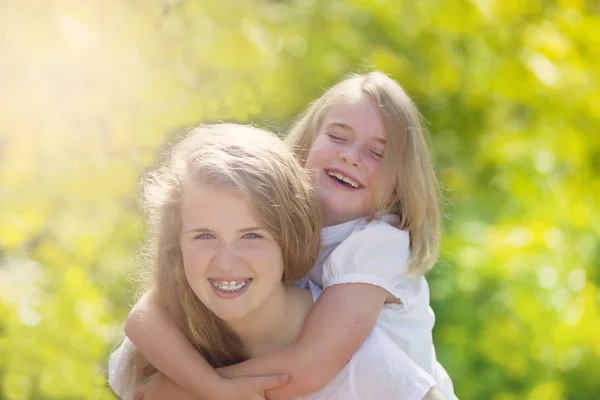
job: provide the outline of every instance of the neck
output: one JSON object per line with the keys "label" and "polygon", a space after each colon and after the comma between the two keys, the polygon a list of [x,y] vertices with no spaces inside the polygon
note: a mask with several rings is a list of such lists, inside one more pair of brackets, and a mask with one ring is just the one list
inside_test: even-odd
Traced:
{"label": "neck", "polygon": [[367,217],[368,213],[362,216],[358,215],[344,215],[336,214],[332,212],[323,204],[321,204],[321,213],[323,217],[323,226],[324,228],[342,224],[348,222],[356,220],[360,218]]}
{"label": "neck", "polygon": [[343,224],[347,222],[353,221],[362,217],[350,218],[344,218],[338,217],[336,218],[331,218],[329,219],[325,218],[323,222],[323,227],[325,228],[329,227]]}
{"label": "neck", "polygon": [[307,295],[298,291],[306,292],[290,285],[281,285],[269,298],[263,307],[242,319],[227,322],[240,338],[250,357],[254,357],[274,351],[287,346],[297,339],[302,328],[304,320],[312,305],[312,297],[309,304],[305,300]]}

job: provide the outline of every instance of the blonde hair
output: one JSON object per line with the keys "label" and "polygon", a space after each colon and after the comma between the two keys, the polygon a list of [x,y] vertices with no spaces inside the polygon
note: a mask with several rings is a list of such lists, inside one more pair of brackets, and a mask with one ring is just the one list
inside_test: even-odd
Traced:
{"label": "blonde hair", "polygon": [[[217,124],[193,129],[188,136],[175,145],[170,154],[170,159],[164,166],[143,179],[144,201],[151,230],[149,245],[151,257],[151,280],[148,288],[152,302],[163,310],[209,363],[216,368],[247,360],[247,354],[238,336],[197,298],[186,279],[180,245],[181,225],[180,199],[186,185],[196,183],[239,192],[249,203],[261,222],[281,247],[284,264],[282,282],[287,283],[305,276],[313,266],[320,247],[320,229],[321,225],[316,196],[306,173],[288,147],[276,136],[256,128],[232,124]],[[130,355],[127,369],[128,381],[140,385],[157,370],[135,349]]]}
{"label": "blonde hair", "polygon": [[387,144],[376,186],[381,188],[382,195],[375,199],[371,207],[370,218],[375,218],[384,212],[391,212],[399,217],[397,228],[406,230],[410,232],[411,254],[408,271],[413,274],[422,274],[432,267],[438,256],[441,227],[438,184],[435,176],[427,145],[420,115],[415,105],[399,84],[382,72],[375,71],[362,75],[351,75],[329,89],[306,109],[294,123],[285,141],[304,164],[323,121],[328,111],[341,101],[355,101],[366,95],[378,109],[384,125]]}

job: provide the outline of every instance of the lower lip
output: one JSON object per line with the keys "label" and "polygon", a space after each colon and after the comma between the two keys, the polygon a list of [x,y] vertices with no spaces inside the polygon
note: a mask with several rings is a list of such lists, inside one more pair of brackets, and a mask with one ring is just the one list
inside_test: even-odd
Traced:
{"label": "lower lip", "polygon": [[210,286],[218,297],[225,299],[234,299],[239,297],[245,293],[253,282],[252,279],[244,288],[239,291],[231,292],[226,292],[220,291],[214,287],[210,281],[208,282]]}
{"label": "lower lip", "polygon": [[356,188],[355,188],[347,186],[341,183],[335,178],[330,175],[325,171],[325,175],[337,186],[341,188],[346,190],[351,191],[357,190],[363,188],[360,186]]}

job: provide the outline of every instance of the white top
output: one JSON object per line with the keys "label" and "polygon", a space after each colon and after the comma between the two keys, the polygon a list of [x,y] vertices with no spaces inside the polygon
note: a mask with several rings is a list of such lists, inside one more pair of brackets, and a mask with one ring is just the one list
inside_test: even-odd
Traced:
{"label": "white top", "polygon": [[110,355],[108,369],[108,379],[110,387],[121,400],[131,400],[135,389],[132,382],[128,381],[125,372],[129,354],[129,353],[136,348],[126,336],[125,338],[119,347]]}
{"label": "white top", "polygon": [[[383,328],[377,324],[365,341],[351,359],[335,377],[320,391],[299,398],[296,400],[421,400],[430,389],[436,384],[434,379],[415,363],[402,351],[396,345],[385,332]],[[315,300],[322,290],[310,281],[309,286]]]}
{"label": "white top", "polygon": [[[424,276],[407,276],[408,262],[410,254],[409,233],[391,226],[398,218],[391,215],[386,215],[380,220],[369,221],[361,219],[322,229],[323,244],[317,263],[309,275],[309,280],[320,287],[326,288],[333,285],[347,283],[367,283],[381,287],[400,300],[401,304],[386,304],[379,316],[377,324],[406,356],[434,378],[440,391],[446,400],[458,399],[454,394],[452,382],[443,367],[437,362],[432,337],[435,316],[429,305],[429,288]],[[402,358],[399,362],[407,361]]]}
{"label": "white top", "polygon": [[[458,400],[453,391],[453,385],[444,368],[437,362],[431,334],[435,319],[433,312],[429,306],[429,287],[424,277],[413,277],[406,275],[410,252],[408,232],[397,229],[390,225],[397,218],[387,214],[382,220],[369,222],[361,219],[322,229],[322,246],[316,265],[303,283],[316,295],[324,288],[337,284],[362,282],[380,286],[399,299],[402,304],[388,304],[384,306],[373,331],[352,359],[322,391],[300,398],[306,400],[364,399],[368,400],[399,399],[421,399],[434,384],[447,400]],[[111,356],[109,363],[109,381],[112,389],[124,399],[128,399],[122,375],[128,351],[134,346],[127,340]]]}
{"label": "white top", "polygon": [[[421,400],[435,383],[434,379],[408,358],[408,356],[398,348],[381,327],[376,326],[362,345],[352,358],[334,378],[320,391],[298,398],[299,400]],[[133,389],[124,375],[124,370],[129,352],[134,348],[133,344],[126,338],[119,348],[111,354],[109,361],[109,383],[114,392],[123,400],[130,400]],[[321,289],[311,282],[310,287],[314,300],[320,295]]]}
{"label": "white top", "polygon": [[352,358],[336,376],[321,391],[300,397],[296,400],[421,400],[425,395],[435,384],[434,379],[420,368],[401,351],[380,327],[376,326],[366,340]]}

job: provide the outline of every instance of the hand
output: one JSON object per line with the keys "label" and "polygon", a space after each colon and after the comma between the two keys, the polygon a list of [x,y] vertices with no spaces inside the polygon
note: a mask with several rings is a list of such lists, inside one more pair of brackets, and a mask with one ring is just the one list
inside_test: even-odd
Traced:
{"label": "hand", "polygon": [[243,377],[232,379],[224,379],[219,393],[217,393],[209,399],[203,399],[183,389],[173,381],[162,374],[157,373],[150,381],[136,389],[133,395],[133,400],[229,400],[233,399],[238,400],[265,400],[264,391],[285,385],[289,379],[288,375],[261,376],[259,377]]}
{"label": "hand", "polygon": [[241,400],[266,400],[265,391],[283,386],[289,381],[289,375],[284,374],[282,375],[250,377],[241,377],[230,379],[225,379],[222,393],[213,400],[228,400],[232,399]]}
{"label": "hand", "polygon": [[186,391],[170,379],[161,373],[156,373],[147,383],[137,388],[133,394],[132,399],[135,400],[167,400],[171,399],[184,400],[200,400],[199,398],[191,393]]}

